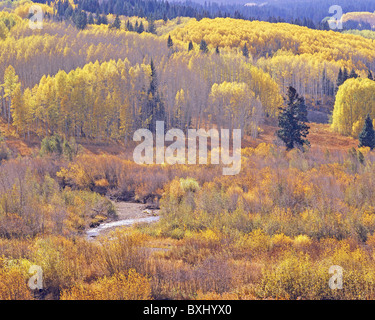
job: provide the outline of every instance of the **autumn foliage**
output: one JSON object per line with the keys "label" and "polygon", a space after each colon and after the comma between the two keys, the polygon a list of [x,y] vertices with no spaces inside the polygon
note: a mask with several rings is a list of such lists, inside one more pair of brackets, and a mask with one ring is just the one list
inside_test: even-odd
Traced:
{"label": "autumn foliage", "polygon": [[[374,69],[373,33],[348,34],[310,29],[284,23],[272,23],[224,18],[198,20],[185,18],[168,21],[155,21],[156,34],[132,32],[126,29],[91,24],[82,31],[64,22],[46,19],[42,30],[31,31],[26,20],[30,3],[21,1],[8,6],[0,15],[0,299],[116,300],[121,299],[375,299],[375,154],[367,147],[354,148],[367,115],[375,119],[374,81],[366,78]],[[164,118],[167,128],[242,128],[241,172],[235,176],[222,176],[222,165],[140,165],[133,161],[133,132],[140,128],[150,128],[156,117]],[[311,148],[288,151],[275,140],[276,120],[285,103],[283,96],[291,85],[305,99],[310,111],[333,111],[331,126],[311,124]],[[141,223],[104,232],[94,239],[88,238],[87,231],[103,223],[118,219],[115,201],[131,201],[160,210],[160,221],[148,224]],[[344,268],[344,290],[334,291],[328,287],[329,269],[333,264]],[[34,264],[43,269],[43,289],[34,292],[28,287],[29,268]],[[339,84],[335,81],[343,67],[359,75]],[[43,6],[47,13],[53,14],[52,4]],[[144,18],[128,17],[132,23],[138,20],[147,23]],[[17,145],[28,151],[17,156]]]}

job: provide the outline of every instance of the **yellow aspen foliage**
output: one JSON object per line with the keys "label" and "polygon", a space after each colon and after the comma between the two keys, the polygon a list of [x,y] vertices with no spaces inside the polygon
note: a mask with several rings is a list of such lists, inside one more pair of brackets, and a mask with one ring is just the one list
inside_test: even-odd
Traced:
{"label": "yellow aspen foliage", "polygon": [[341,17],[343,23],[349,21],[367,22],[368,23],[372,26],[375,25],[375,13],[369,12],[348,12],[343,15],[342,18]]}
{"label": "yellow aspen foliage", "polygon": [[279,263],[273,266],[268,266],[264,268],[264,274],[258,293],[261,298],[271,297],[277,299],[291,299],[293,300],[302,298],[307,299],[317,298],[317,294],[321,293],[323,288],[329,288],[327,284],[329,273],[325,270],[326,276],[322,273],[323,269],[319,269],[315,267],[311,258],[306,254],[295,254],[291,252],[288,252]]}
{"label": "yellow aspen foliage", "polygon": [[30,263],[28,260],[18,260],[14,259],[14,260],[5,259],[4,257],[0,257],[0,300],[33,300],[33,296],[32,292],[27,283],[29,276],[27,273]]}
{"label": "yellow aspen foliage", "polygon": [[215,123],[217,123],[220,128],[224,126],[229,126],[230,130],[233,128],[238,128],[252,134],[255,138],[257,135],[257,130],[262,114],[262,107],[260,101],[255,100],[255,95],[245,83],[229,82],[224,81],[223,83],[219,84],[216,83],[212,86],[210,95],[212,107],[211,113],[216,116]]}
{"label": "yellow aspen foliage", "polygon": [[[247,43],[249,51],[253,56],[258,57],[267,52],[271,55],[280,49],[289,47],[293,54],[316,53],[323,53],[330,60],[338,61],[347,58],[347,53],[352,52],[354,56],[370,58],[375,56],[375,54],[372,49],[373,44],[371,40],[347,34],[338,34],[332,31],[327,31],[315,30],[286,23],[271,23],[259,21],[245,21],[240,19],[224,18],[211,19],[205,18],[199,21],[192,19],[184,26],[176,29],[171,32],[171,36],[174,40],[186,43],[192,41],[198,45],[203,38],[211,48],[218,46],[224,48],[241,48]],[[357,67],[365,67],[358,58]]]}
{"label": "yellow aspen foliage", "polygon": [[240,239],[238,245],[243,248],[251,250],[255,254],[259,254],[267,252],[270,248],[271,243],[269,235],[268,235],[261,229],[257,229],[246,235]]}
{"label": "yellow aspen foliage", "polygon": [[302,250],[306,249],[312,244],[312,240],[306,235],[299,235],[293,239],[293,244],[297,249]]}
{"label": "yellow aspen foliage", "polygon": [[355,79],[349,79],[342,85],[340,87],[337,93],[335,104],[332,116],[332,129],[340,134],[349,135],[356,137],[362,129],[364,120],[368,113],[374,120],[375,116],[375,82],[368,79],[357,78]]}
{"label": "yellow aspen foliage", "polygon": [[21,86],[22,85],[18,84],[15,89],[13,95],[13,97],[11,106],[11,110],[13,118],[13,122],[14,126],[16,126],[17,129],[20,134],[24,133],[27,128],[27,117],[28,119],[27,111],[25,107],[25,103],[21,92]]}
{"label": "yellow aspen foliage", "polygon": [[62,300],[151,300],[151,287],[148,279],[144,276],[138,273],[132,268],[127,274],[119,273],[109,277],[104,277],[89,284],[77,284],[69,289],[62,291],[60,298]]}
{"label": "yellow aspen foliage", "polygon": [[0,269],[0,300],[32,300],[33,296],[31,291],[27,284],[25,277],[19,270],[13,269],[8,270]]}
{"label": "yellow aspen foliage", "polygon": [[9,31],[4,22],[2,21],[0,21],[0,40],[5,40],[7,37]]}
{"label": "yellow aspen foliage", "polygon": [[[30,1],[30,2],[26,2],[17,6],[14,11],[15,14],[21,18],[24,19],[28,17],[30,8],[30,7],[35,4]],[[44,13],[54,14],[53,7],[53,3],[51,3],[52,5],[50,6],[46,4],[40,3],[36,4],[41,7]],[[68,2],[72,2],[73,4],[73,0]]]}
{"label": "yellow aspen foliage", "polygon": [[291,246],[293,243],[293,239],[289,237],[282,233],[280,234],[276,234],[271,237],[271,240],[272,246],[277,248],[279,247],[283,248],[287,248]]}

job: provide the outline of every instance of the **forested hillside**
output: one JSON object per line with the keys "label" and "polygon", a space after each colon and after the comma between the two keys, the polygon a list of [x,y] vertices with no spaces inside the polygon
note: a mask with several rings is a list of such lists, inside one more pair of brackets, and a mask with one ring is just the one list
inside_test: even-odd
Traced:
{"label": "forested hillside", "polygon": [[[41,29],[29,27],[31,1],[0,1],[0,299],[110,300],[167,299],[374,299],[375,265],[375,164],[375,81],[375,51],[373,31],[356,29],[343,32],[323,30],[328,26],[318,21],[326,9],[319,0],[316,12],[311,12],[312,1],[292,1],[294,10],[281,9],[274,0],[268,6],[238,10],[238,5],[195,4],[160,1],[99,1],[94,0],[42,1],[43,25]],[[212,159],[205,164],[137,164],[134,158],[134,131],[146,128],[155,133],[157,121],[165,121],[165,129],[181,129],[184,135],[191,129],[241,129],[239,157],[241,169],[236,176],[223,175],[224,162],[216,165]],[[331,265],[343,267],[345,279],[343,290],[332,290],[328,285]],[[29,282],[31,266],[43,270],[42,286],[35,289]],[[372,2],[344,0],[345,8],[372,9]],[[211,137],[205,152],[212,156],[215,146]],[[151,147],[152,156],[159,149]]]}
{"label": "forested hillside", "polygon": [[[270,22],[287,22],[319,29],[328,28],[323,20],[329,15],[329,7],[335,5],[341,6],[344,12],[371,12],[375,11],[375,5],[372,1],[364,0],[359,0],[354,2],[351,0],[308,0],[296,1],[292,0],[272,1],[218,1],[218,4],[214,1],[171,1],[141,0],[107,0],[103,1],[93,0],[75,0],[73,9],[83,10],[94,13],[107,14],[114,14],[130,16],[149,17],[156,19],[172,19],[178,17],[189,17],[199,19],[206,17],[210,18],[223,17],[230,17],[239,19],[269,21]],[[65,18],[73,13],[71,9],[66,10],[69,6],[69,1],[65,1],[58,0],[58,15]],[[55,2],[50,0],[38,0],[37,2],[50,4]]]}
{"label": "forested hillside", "polygon": [[[248,116],[258,123],[263,113],[274,116],[281,105],[282,99],[277,84],[269,75],[254,65],[248,64],[249,58],[230,52],[201,54],[198,44],[193,50],[188,51],[188,43],[176,42],[172,47],[168,47],[166,36],[158,37],[148,33],[129,32],[124,29],[110,29],[107,25],[91,26],[82,31],[63,23],[46,22],[43,29],[34,34],[23,20],[11,28],[1,48],[1,56],[3,63],[0,70],[0,78],[4,79],[3,104],[2,115],[9,123],[13,124],[21,135],[36,133],[42,136],[57,132],[67,136],[122,139],[128,138],[135,129],[145,125],[151,125],[156,116],[166,120],[169,128],[177,123],[185,129],[193,124],[198,126],[214,116],[215,111],[219,106],[212,88],[214,83],[226,81],[230,84],[227,90],[239,83],[246,83],[255,100],[259,100],[259,112],[249,111]],[[157,104],[159,115],[153,114]]]}
{"label": "forested hillside", "polygon": [[[16,15],[3,13],[3,19],[14,21],[2,44],[0,56],[3,62],[0,68],[0,78],[8,82],[3,91],[2,115],[9,123],[13,123],[20,135],[35,133],[42,135],[58,132],[68,136],[125,139],[138,127],[152,122],[154,105],[158,105],[159,116],[165,119],[170,127],[177,123],[186,128],[193,124],[204,123],[213,116],[217,103],[213,97],[212,87],[215,82],[246,83],[260,104],[262,110],[256,114],[276,115],[282,100],[280,95],[291,85],[304,96],[313,108],[331,111],[337,86],[337,79],[340,68],[345,68],[365,77],[374,67],[373,40],[357,36],[345,35],[330,31],[317,31],[293,25],[219,18],[212,20],[204,19],[198,22],[194,19],[180,27],[177,23],[169,34],[173,45],[168,47],[166,36],[126,31],[125,18],[121,29],[113,28],[107,25],[89,25],[82,31],[64,22],[46,21],[42,30],[34,31],[28,28],[27,23]],[[208,52],[204,55],[199,49],[202,39],[208,44]],[[153,63],[155,87],[151,88],[151,59]],[[94,82],[89,79],[99,74],[102,80]],[[190,41],[194,50],[189,50],[188,45]],[[22,15],[22,7],[15,12]],[[248,53],[244,55],[243,50],[246,45]],[[214,53],[216,47],[220,50],[220,54]],[[76,93],[68,88],[77,89]],[[99,124],[98,119],[105,120]]]}
{"label": "forested hillside", "polygon": [[318,107],[325,103],[326,99],[334,96],[336,89],[338,73],[340,68],[355,69],[355,71],[363,76],[367,76],[368,70],[374,71],[374,41],[350,35],[345,35],[331,31],[318,31],[289,24],[276,24],[255,21],[251,22],[229,19],[218,19],[212,20],[204,19],[198,22],[194,20],[182,27],[177,27],[170,35],[183,42],[192,41],[198,44],[203,38],[211,48],[219,47],[229,48],[236,52],[241,52],[244,46],[246,45],[255,65],[259,67],[271,75],[279,85],[284,93],[290,84],[297,89],[303,95],[311,98],[314,106]]}
{"label": "forested hillside", "polygon": [[375,29],[375,14],[371,12],[350,12],[346,14],[341,18],[346,29],[372,30]]}

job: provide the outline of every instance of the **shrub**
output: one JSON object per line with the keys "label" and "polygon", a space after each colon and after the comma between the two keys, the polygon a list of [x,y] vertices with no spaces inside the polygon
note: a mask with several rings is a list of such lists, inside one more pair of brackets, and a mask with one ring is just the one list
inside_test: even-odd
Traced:
{"label": "shrub", "polygon": [[263,278],[259,288],[258,294],[262,298],[291,299],[303,298],[304,299],[313,299],[319,298],[319,294],[321,287],[326,286],[328,287],[328,277],[321,277],[315,268],[309,256],[304,254],[296,255],[292,253],[288,253],[280,262],[274,266],[265,268]]}
{"label": "shrub", "polygon": [[117,273],[110,277],[104,277],[90,284],[76,284],[70,288],[62,291],[60,298],[62,300],[151,300],[151,287],[148,279],[135,271],[134,269],[130,269],[127,274]]}

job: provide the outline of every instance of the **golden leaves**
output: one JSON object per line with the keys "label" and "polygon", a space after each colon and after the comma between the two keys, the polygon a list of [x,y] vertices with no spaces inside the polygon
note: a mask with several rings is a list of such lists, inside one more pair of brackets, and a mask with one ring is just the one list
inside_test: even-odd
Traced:
{"label": "golden leaves", "polygon": [[112,276],[102,278],[90,284],[77,284],[68,290],[64,290],[61,295],[61,300],[149,300],[151,297],[151,289],[150,284],[147,278],[139,274],[132,268],[127,274],[120,273]]}
{"label": "golden leaves", "polygon": [[347,135],[351,135],[356,138],[363,126],[364,120],[368,113],[373,119],[375,116],[375,82],[369,79],[355,78],[357,79],[348,79],[344,84],[340,86],[337,93],[335,105],[332,116],[332,129],[337,132]]}

